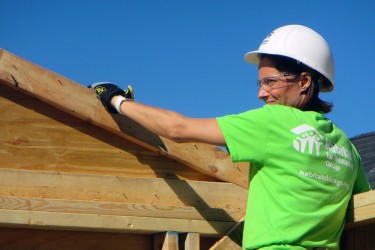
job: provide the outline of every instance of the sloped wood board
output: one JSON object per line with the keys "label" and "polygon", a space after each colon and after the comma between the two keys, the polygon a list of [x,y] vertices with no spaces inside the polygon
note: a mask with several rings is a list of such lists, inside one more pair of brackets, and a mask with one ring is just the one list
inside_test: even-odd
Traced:
{"label": "sloped wood board", "polygon": [[207,175],[214,177],[220,180],[237,184],[244,188],[248,188],[248,164],[241,163],[237,164],[232,163],[229,155],[216,147],[204,144],[194,143],[177,144],[167,139],[155,135],[147,131],[139,125],[135,124],[125,117],[120,115],[111,115],[103,108],[99,101],[95,96],[92,90],[87,88],[64,77],[32,63],[1,49],[0,52],[0,82],[35,97],[49,105],[53,106],[68,113],[111,132],[148,149],[166,156]]}
{"label": "sloped wood board", "polygon": [[41,101],[0,83],[0,121],[2,125],[0,131],[0,167],[44,170],[51,171],[85,173],[140,177],[199,180],[206,181],[217,181],[216,178],[205,175],[171,159],[136,144],[116,135],[64,112]]}

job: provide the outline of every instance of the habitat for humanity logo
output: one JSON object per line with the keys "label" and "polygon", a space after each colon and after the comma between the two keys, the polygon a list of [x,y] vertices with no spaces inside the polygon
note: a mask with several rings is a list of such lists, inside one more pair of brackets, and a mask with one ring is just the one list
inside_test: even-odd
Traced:
{"label": "habitat for humanity logo", "polygon": [[321,145],[324,143],[324,137],[314,128],[306,124],[303,124],[291,130],[291,131],[298,136],[296,138],[293,142],[293,146],[298,152],[305,153],[306,149],[308,152],[311,155],[315,153],[318,157],[319,156],[320,150]]}

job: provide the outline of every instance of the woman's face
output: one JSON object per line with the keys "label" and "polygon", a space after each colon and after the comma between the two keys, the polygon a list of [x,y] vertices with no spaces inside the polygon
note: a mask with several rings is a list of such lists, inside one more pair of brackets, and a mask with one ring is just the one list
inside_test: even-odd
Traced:
{"label": "woman's face", "polygon": [[299,105],[303,100],[305,96],[303,93],[304,89],[301,83],[300,76],[292,75],[286,75],[283,73],[291,73],[289,72],[280,72],[274,67],[274,63],[269,58],[265,57],[260,60],[260,62],[258,66],[258,70],[260,86],[258,94],[258,98],[262,100],[267,104],[277,104],[294,107],[299,107]]}

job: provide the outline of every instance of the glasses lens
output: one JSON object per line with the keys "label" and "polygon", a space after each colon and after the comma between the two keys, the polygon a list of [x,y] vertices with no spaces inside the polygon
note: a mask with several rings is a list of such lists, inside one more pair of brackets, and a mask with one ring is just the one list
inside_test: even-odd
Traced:
{"label": "glasses lens", "polygon": [[273,77],[268,77],[261,79],[257,80],[257,84],[259,88],[263,87],[266,91],[268,91],[274,88],[275,88],[279,81],[279,77],[277,76],[271,76]]}
{"label": "glasses lens", "polygon": [[[281,82],[289,82],[294,80],[296,79],[289,79],[285,77],[291,76],[295,76],[297,74],[293,73],[280,73],[280,74],[268,77],[267,77],[257,80],[257,85],[259,89],[262,88],[267,91],[271,91],[273,89],[279,88],[285,86],[280,86],[281,84]],[[284,78],[279,78],[282,77]]]}

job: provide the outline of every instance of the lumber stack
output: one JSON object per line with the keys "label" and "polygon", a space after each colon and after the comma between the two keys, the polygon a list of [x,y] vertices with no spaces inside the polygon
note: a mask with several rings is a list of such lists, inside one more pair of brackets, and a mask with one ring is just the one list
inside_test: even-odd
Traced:
{"label": "lumber stack", "polygon": [[[76,245],[82,237],[92,239],[90,244],[107,244],[108,239],[135,243],[141,249],[150,249],[149,245],[160,245],[162,241],[172,242],[173,232],[184,235],[176,238],[184,238],[188,245],[208,246],[224,235],[244,216],[247,193],[247,182],[248,166],[231,163],[229,155],[216,147],[203,144],[177,144],[151,133],[123,116],[108,114],[91,90],[64,77],[18,57],[4,50],[0,50],[0,121],[2,125],[0,131],[0,236],[0,246],[16,244],[20,249],[42,245],[51,246],[51,238],[58,246],[61,237],[68,238],[64,244]],[[24,234],[35,235],[26,241],[8,241]]]}

